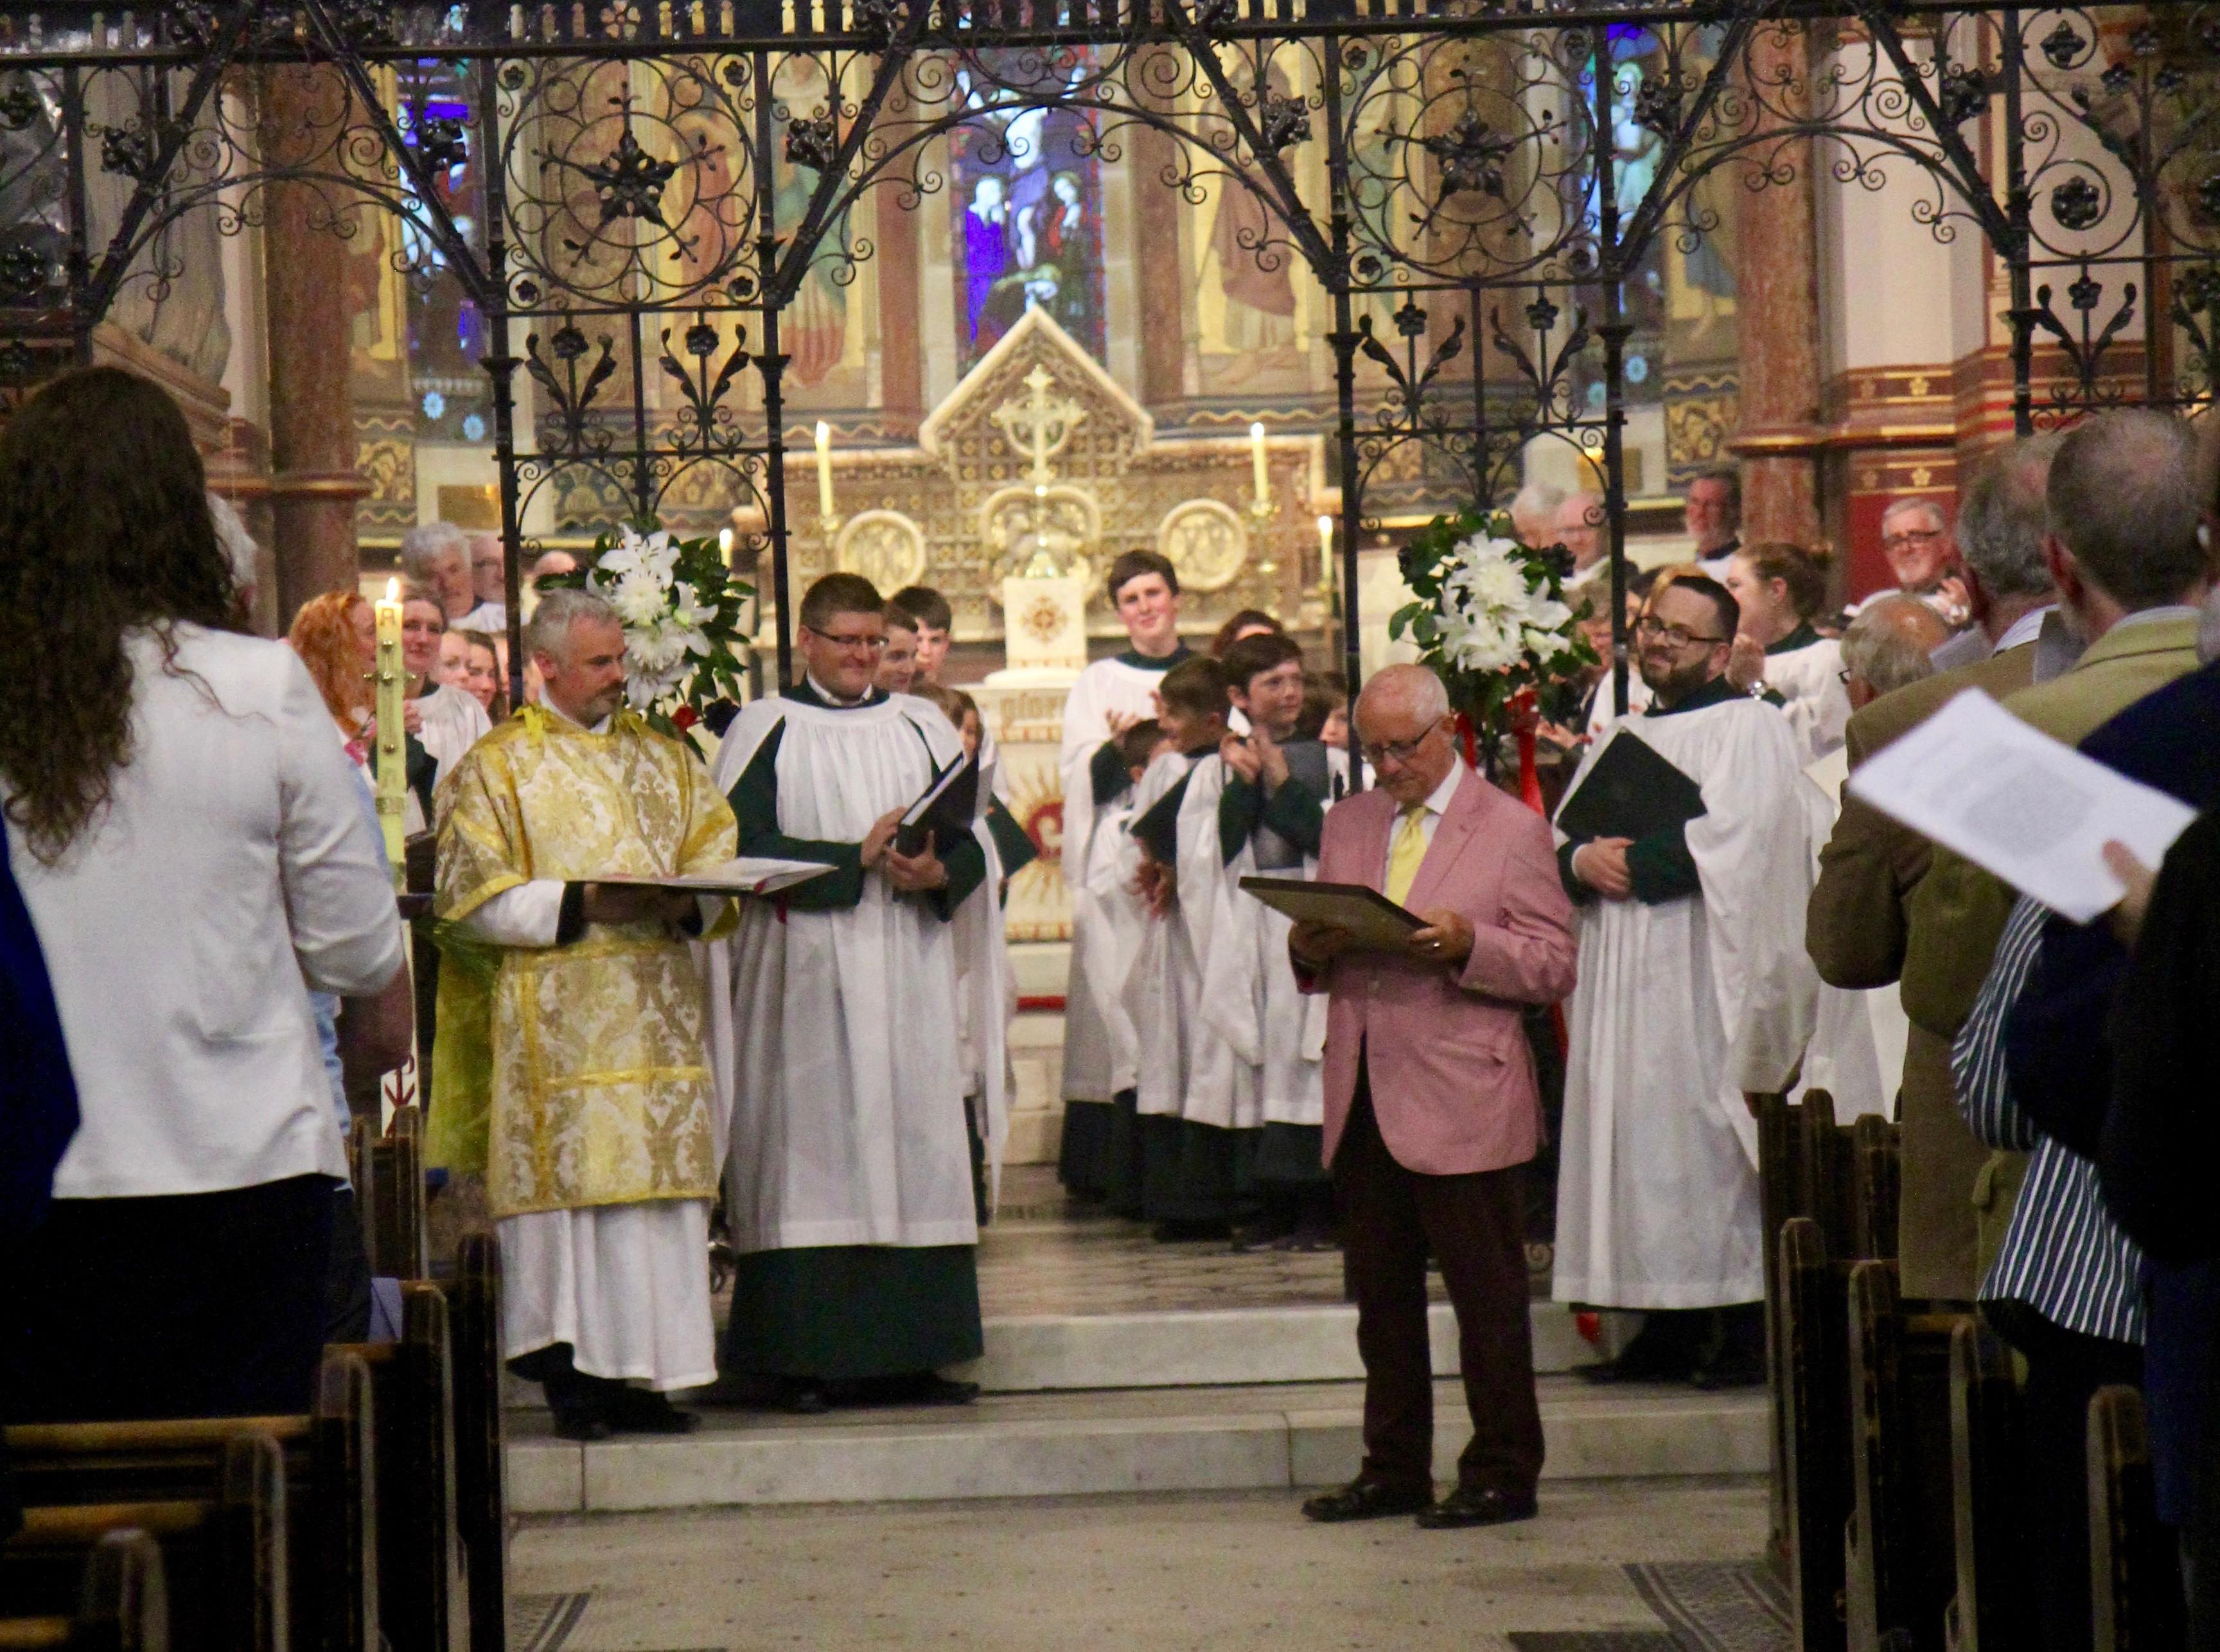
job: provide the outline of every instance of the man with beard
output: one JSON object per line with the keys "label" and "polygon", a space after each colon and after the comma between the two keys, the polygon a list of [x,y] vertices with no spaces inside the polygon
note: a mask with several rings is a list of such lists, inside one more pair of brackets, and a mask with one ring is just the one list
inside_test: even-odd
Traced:
{"label": "man with beard", "polygon": [[1554,1296],[1572,1304],[1645,1311],[1643,1329],[1615,1360],[1587,1370],[1593,1380],[1693,1380],[1705,1387],[1747,1385],[1763,1380],[1762,1268],[1755,1125],[1746,1093],[1781,1089],[1810,1034],[1817,982],[1803,951],[1801,915],[1812,874],[1804,835],[1786,825],[1800,819],[1802,778],[1796,741],[1779,709],[1737,691],[1724,675],[1739,618],[1735,599],[1715,580],[1692,575],[1659,591],[1635,629],[1641,674],[1653,697],[1646,712],[1623,719],[1575,776],[1567,805],[1615,740],[1638,739],[1699,785],[1704,812],[1680,825],[1638,836],[1562,841],[1558,860],[1566,890],[1581,908],[1578,984],[1571,999]]}

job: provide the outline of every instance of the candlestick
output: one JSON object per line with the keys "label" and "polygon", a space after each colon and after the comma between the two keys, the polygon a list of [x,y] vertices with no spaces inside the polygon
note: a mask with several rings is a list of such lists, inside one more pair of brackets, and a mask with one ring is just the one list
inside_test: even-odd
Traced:
{"label": "candlestick", "polygon": [[834,498],[830,460],[831,431],[826,421],[820,421],[815,424],[814,435],[820,517],[829,526],[834,520]]}
{"label": "candlestick", "polygon": [[1257,421],[1250,427],[1253,475],[1253,490],[1252,510],[1261,515],[1269,508],[1269,488],[1264,425]]}
{"label": "candlestick", "polygon": [[404,670],[402,656],[402,608],[398,579],[389,580],[385,598],[374,605],[377,639],[375,695],[377,760],[376,808],[396,888],[405,888],[406,757],[405,751]]}

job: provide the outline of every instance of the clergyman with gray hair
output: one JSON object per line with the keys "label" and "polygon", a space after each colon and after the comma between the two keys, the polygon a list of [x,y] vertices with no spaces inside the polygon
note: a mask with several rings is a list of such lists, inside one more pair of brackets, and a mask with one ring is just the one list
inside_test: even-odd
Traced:
{"label": "clergyman with gray hair", "polygon": [[472,581],[471,537],[460,527],[441,521],[414,526],[402,535],[398,558],[406,578],[434,592],[450,624],[460,623],[478,606]]}
{"label": "clergyman with gray hair", "polygon": [[707,1263],[708,1218],[720,1167],[705,1044],[708,998],[688,939],[723,926],[730,903],[659,886],[652,879],[711,871],[736,855],[736,820],[692,747],[657,732],[627,705],[626,639],[617,612],[593,594],[559,589],[542,599],[525,634],[544,691],[466,753],[439,791],[437,913],[497,955],[488,1009],[479,1019],[455,1013],[448,993],[469,986],[463,970],[444,975],[440,1038],[460,1038],[471,1022],[489,1029],[490,1050],[454,1067],[490,1074],[478,1092],[442,1090],[431,1125],[431,1160],[454,1173],[483,1175],[504,1264],[502,1352],[517,1375],[544,1384],[559,1437],[589,1441],[614,1432],[686,1433],[696,1420],[670,1406],[667,1392],[708,1384],[716,1375]]}
{"label": "clergyman with gray hair", "polygon": [[[1855,710],[1846,730],[1845,749],[1851,771],[1970,687],[2001,699],[2032,683],[2038,630],[2051,605],[2046,484],[2058,439],[2046,436],[2017,442],[1989,458],[1961,497],[1959,534],[1977,618],[1974,632],[1989,645],[1983,656],[1874,696]],[[1905,1294],[1970,1301],[1975,1287],[1975,1225],[1967,1191],[1986,1154],[1956,1113],[1948,1041],[1912,1025],[1908,1035],[1898,1094],[1903,1170],[1897,1242]],[[1853,797],[1847,797],[1820,857],[1818,876],[1807,907],[1806,947],[1823,981],[1840,989],[1874,989],[1895,984],[1903,969],[1910,900],[1930,867],[1929,840]],[[1886,606],[1877,600],[1857,618]]]}

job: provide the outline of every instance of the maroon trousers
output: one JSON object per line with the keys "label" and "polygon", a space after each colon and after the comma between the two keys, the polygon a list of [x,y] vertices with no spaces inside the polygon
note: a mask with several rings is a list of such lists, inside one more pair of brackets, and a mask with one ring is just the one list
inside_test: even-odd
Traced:
{"label": "maroon trousers", "polygon": [[1525,1498],[1534,1492],[1545,1453],[1532,1369],[1530,1292],[1524,1242],[1524,1165],[1470,1175],[1431,1175],[1412,1172],[1395,1161],[1381,1136],[1371,1102],[1368,1075],[1361,1065],[1356,1095],[1331,1168],[1344,1225],[1345,1279],[1358,1308],[1358,1344],[1366,1372],[1363,1479],[1405,1491],[1431,1487],[1433,1388],[1427,1324],[1426,1262],[1429,1249],[1439,1262],[1458,1325],[1462,1378],[1475,1435],[1459,1460],[1459,1487]]}

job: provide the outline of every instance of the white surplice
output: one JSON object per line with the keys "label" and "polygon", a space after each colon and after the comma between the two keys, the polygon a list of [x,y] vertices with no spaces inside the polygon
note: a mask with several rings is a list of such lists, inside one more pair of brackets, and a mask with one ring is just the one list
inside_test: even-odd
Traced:
{"label": "white surplice", "polygon": [[416,738],[435,764],[434,784],[444,779],[461,757],[492,727],[489,716],[472,695],[452,685],[441,684],[415,701],[420,711],[420,726]]}
{"label": "white surplice", "polygon": [[[1218,800],[1225,786],[1222,762],[1215,757],[1204,760],[1220,767],[1206,818],[1189,822],[1200,773],[1182,810],[1179,888],[1183,907],[1210,891],[1212,909],[1202,971],[1201,1013],[1245,1067],[1254,1122],[1313,1126],[1323,1125],[1323,1053],[1329,1002],[1325,994],[1300,992],[1288,951],[1293,920],[1239,888],[1239,879],[1258,873],[1253,839],[1244,842],[1232,861],[1225,861],[1217,828]],[[1299,868],[1275,869],[1271,876],[1316,877],[1317,857],[1306,854]],[[1346,776],[1346,752],[1328,752],[1329,774]]]}
{"label": "white surplice", "polygon": [[[1107,1030],[1111,1053],[1112,1094],[1137,1085],[1138,1033],[1122,996],[1142,941],[1146,913],[1133,888],[1142,857],[1139,845],[1130,834],[1132,813],[1130,795],[1097,814],[1085,873],[1084,889],[1094,921],[1073,935],[1074,980],[1089,994],[1093,1009]],[[1082,948],[1087,951],[1083,968],[1077,960]]]}
{"label": "white surplice", "polygon": [[1178,851],[1171,870],[1178,894],[1166,915],[1146,914],[1124,1001],[1137,1032],[1136,1107],[1139,1113],[1176,1117],[1224,1129],[1257,1125],[1254,1073],[1203,1009],[1204,964],[1222,897],[1217,876],[1196,879],[1191,867],[1203,843],[1215,854],[1217,805],[1225,783],[1223,761],[1213,752],[1197,759],[1169,753],[1152,763],[1136,789],[1132,814],[1136,823],[1184,780],[1177,823]]}
{"label": "white surplice", "polygon": [[[845,1245],[932,1246],[976,1244],[957,1003],[958,956],[953,923],[872,872],[855,907],[829,912],[784,909],[775,901],[746,901],[726,957],[713,961],[713,1066],[730,1118],[726,1194],[733,1244],[740,1251]],[[721,742],[714,782],[728,795],[773,729],[785,729],[776,756],[779,830],[791,837],[859,843],[880,817],[922,795],[937,768],[962,757],[961,740],[931,703],[898,694],[876,705],[834,710],[791,699],[762,699],[745,708]]]}
{"label": "white surplice", "polygon": [[[1795,1099],[1812,1088],[1828,1091],[1836,1119],[1845,1121],[1867,1113],[1893,1118],[1910,1026],[1897,986],[1852,992],[1819,982],[1814,1026]],[[1840,810],[1842,788],[1849,770],[1845,746],[1807,764],[1804,792],[1815,878],[1820,853],[1830,838]]]}
{"label": "white surplice", "polygon": [[[979,1127],[985,1150],[989,1209],[998,1201],[1000,1176],[1008,1132],[1011,1078],[1008,1063],[1008,1031],[1018,1005],[1015,982],[1007,951],[1000,892],[1003,874],[998,850],[983,819],[974,824],[974,833],[983,851],[987,873],[949,922],[957,968],[958,1057],[965,1096],[977,1098]],[[992,773],[982,773],[982,800],[989,795]]]}
{"label": "white surplice", "polygon": [[[1094,951],[1087,938],[1099,915],[1084,885],[1095,824],[1089,764],[1109,734],[1111,715],[1152,719],[1163,670],[1138,668],[1114,657],[1094,661],[1082,672],[1067,695],[1063,719],[1059,767],[1062,786],[1062,860],[1072,905],[1072,960],[1066,993],[1063,1089],[1065,1099],[1107,1103],[1114,1094],[1112,1075],[1113,1056],[1110,1028],[1095,1007],[1101,988],[1087,974]],[[1107,989],[1115,995],[1120,983],[1111,982]]]}
{"label": "white surplice", "polygon": [[[1809,1042],[1813,991],[1774,989],[1777,982],[1817,981],[1803,948],[1803,916],[1813,876],[1794,737],[1776,708],[1739,697],[1696,710],[1624,719],[1611,739],[1640,739],[1699,784],[1707,812],[1686,825],[1686,841],[1700,880],[1701,896],[1654,903],[1595,901],[1580,912],[1579,982],[1568,1006],[1569,1034],[1553,1292],[1557,1300],[1628,1308],[1693,1308],[1751,1301],[1763,1297],[1755,1122],[1742,1092],[1780,1089]],[[1586,759],[1568,796],[1603,747]]]}
{"label": "white surplice", "polygon": [[1836,639],[1822,638],[1802,647],[1766,655],[1764,664],[1764,684],[1784,700],[1782,709],[1797,739],[1801,763],[1808,764],[1843,746],[1851,709],[1841,676],[1843,669],[1841,646]]}

